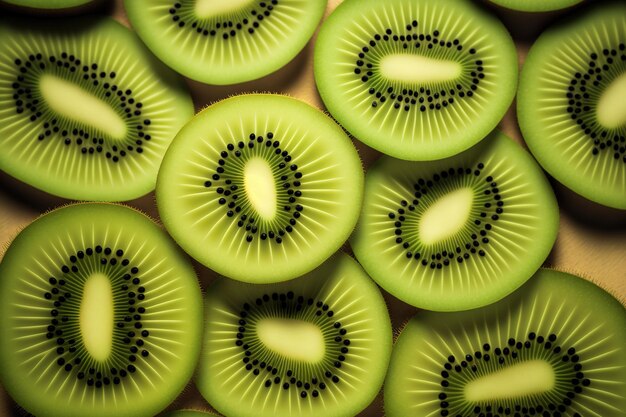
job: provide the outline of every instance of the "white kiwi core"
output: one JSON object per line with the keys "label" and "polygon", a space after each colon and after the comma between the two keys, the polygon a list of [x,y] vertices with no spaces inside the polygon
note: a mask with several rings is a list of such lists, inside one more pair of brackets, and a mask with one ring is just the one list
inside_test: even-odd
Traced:
{"label": "white kiwi core", "polygon": [[547,392],[553,388],[555,384],[555,375],[554,370],[550,364],[543,360],[529,360],[504,368],[501,370],[478,378],[465,385],[464,394],[466,400],[476,403],[482,402],[531,396]]}
{"label": "white kiwi core", "polygon": [[93,358],[98,361],[105,361],[109,356],[111,352],[113,335],[114,319],[114,304],[112,288],[109,278],[105,275],[101,273],[94,273],[86,281],[84,287],[80,306],[79,321],[79,325],[83,343],[86,349]]}
{"label": "white kiwi core", "polygon": [[256,212],[262,217],[268,220],[273,219],[276,214],[277,208],[277,197],[275,181],[271,168],[267,162],[261,158],[253,158],[246,162],[243,173],[244,179],[244,186],[247,198]]}
{"label": "white kiwi core", "polygon": [[626,72],[611,82],[603,92],[599,99],[596,111],[598,121],[604,128],[611,129],[626,125]]}
{"label": "white kiwi core", "polygon": [[317,325],[303,320],[276,318],[267,318],[259,321],[256,326],[256,332],[265,347],[285,357],[292,359],[310,363],[317,363],[323,359],[325,351],[325,344],[323,335],[321,330]]}
{"label": "white kiwi core", "polygon": [[454,61],[435,59],[423,56],[411,54],[393,54],[383,57],[379,65],[381,73],[387,79],[403,83],[418,84],[448,81],[453,80],[460,76],[462,72],[462,68],[460,64]]}
{"label": "white kiwi core", "polygon": [[207,18],[220,15],[231,14],[246,8],[254,2],[254,0],[196,0],[194,8],[195,15],[200,18]]}
{"label": "white kiwi core", "polygon": [[424,244],[431,245],[442,241],[452,236],[461,230],[468,220],[470,215],[474,196],[473,191],[468,188],[461,188],[448,193],[437,200],[423,213],[419,223],[419,235],[421,240]]}
{"label": "white kiwi core", "polygon": [[42,95],[49,107],[60,116],[91,127],[100,132],[105,132],[115,139],[125,139],[127,132],[126,122],[114,110],[111,106],[79,86],[71,82],[50,74],[45,74],[40,77],[39,86]]}

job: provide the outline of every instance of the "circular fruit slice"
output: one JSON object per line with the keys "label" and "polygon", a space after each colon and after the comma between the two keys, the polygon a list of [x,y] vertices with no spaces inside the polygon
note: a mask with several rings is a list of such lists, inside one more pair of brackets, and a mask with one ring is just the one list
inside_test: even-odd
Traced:
{"label": "circular fruit slice", "polygon": [[277,70],[286,64],[302,50],[311,37],[323,15],[326,5],[326,0],[305,1],[301,0],[234,0],[225,1],[205,0],[151,0],[148,5],[144,0],[125,0],[124,4],[131,23],[142,39],[157,57],[181,74],[198,81],[216,85],[234,84],[259,78]]}
{"label": "circular fruit slice", "polygon": [[231,98],[215,104],[198,115],[182,129],[167,153],[159,174],[157,189],[157,203],[162,220],[172,236],[189,254],[208,267],[231,278],[255,283],[284,281],[311,271],[335,252],[347,239],[356,223],[361,205],[363,188],[363,170],[356,150],[341,128],[319,111],[298,100],[276,95],[248,95]]}
{"label": "circular fruit slice", "polygon": [[220,412],[231,417],[315,416],[348,417],[356,415],[371,402],[379,391],[388,365],[392,339],[390,320],[385,303],[378,289],[356,262],[346,255],[339,254],[308,275],[285,283],[256,285],[221,279],[208,289],[206,304],[206,323],[204,343],[196,383],[203,396]]}
{"label": "circular fruit slice", "polygon": [[610,295],[589,282],[569,274],[548,270],[541,270],[518,291],[498,303],[478,310],[447,314],[421,313],[411,320],[401,334],[394,349],[385,385],[385,410],[388,417],[423,416],[478,416],[482,415],[539,416],[620,416],[626,408],[626,309]]}
{"label": "circular fruit slice", "polygon": [[517,81],[517,60],[515,48],[509,34],[500,22],[467,1],[411,0],[347,0],[339,6],[322,27],[315,49],[315,77],[321,97],[331,114],[355,137],[377,150],[400,159],[413,160],[430,160],[444,158],[461,152],[484,138],[499,123],[512,101]]}
{"label": "circular fruit slice", "polygon": [[564,9],[579,3],[584,0],[489,0],[493,3],[510,9],[528,12],[543,12]]}
{"label": "circular fruit slice", "polygon": [[406,162],[383,156],[367,173],[363,209],[352,243],[356,257],[370,275],[387,291],[409,304],[431,310],[449,311],[466,310],[495,302],[518,288],[538,269],[549,253],[555,241],[559,222],[558,208],[550,185],[531,156],[503,134],[496,132],[478,145],[452,158],[430,162]]}
{"label": "circular fruit slice", "polygon": [[168,69],[156,61],[130,31],[111,19],[93,20],[73,20],[50,21],[39,20],[0,22],[0,112],[3,122],[0,126],[0,169],[22,181],[49,193],[67,198],[85,200],[120,201],[139,197],[154,189],[159,166],[166,149],[178,130],[193,114],[193,104],[181,81]]}
{"label": "circular fruit slice", "polygon": [[626,99],[626,4],[602,5],[573,20],[550,29],[541,35],[530,51],[523,70],[518,99],[518,116],[521,129],[531,151],[540,163],[555,179],[582,196],[597,203],[620,209],[626,209]]}
{"label": "circular fruit slice", "polygon": [[194,271],[186,258],[163,231],[143,215],[129,208],[103,204],[80,204],[59,209],[43,216],[21,232],[8,249],[0,267],[0,355],[2,384],[19,405],[37,416],[152,416],[164,409],[182,390],[191,377],[200,351],[202,324],[202,298]]}

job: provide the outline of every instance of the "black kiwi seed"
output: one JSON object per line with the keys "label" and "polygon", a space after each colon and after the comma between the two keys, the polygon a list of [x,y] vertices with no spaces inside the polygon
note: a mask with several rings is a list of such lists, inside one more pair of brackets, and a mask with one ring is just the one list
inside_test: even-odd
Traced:
{"label": "black kiwi seed", "polygon": [[274,9],[279,4],[279,0],[266,0],[257,2],[246,11],[244,17],[237,20],[208,18],[210,19],[198,19],[195,15],[192,2],[181,3],[176,1],[169,10],[172,25],[182,30],[187,30],[200,36],[209,36],[216,39],[221,39],[225,41],[234,38],[239,34],[249,36],[253,35],[265,19],[271,16]]}
{"label": "black kiwi seed", "polygon": [[[279,374],[284,375],[282,388],[286,390],[293,389],[299,392],[299,397],[305,399],[309,395],[316,399],[320,394],[318,390],[325,390],[328,384],[339,384],[342,380],[333,372],[333,368],[340,368],[342,363],[349,360],[349,348],[350,340],[346,337],[347,331],[340,323],[331,319],[332,315],[324,314],[322,312],[332,312],[331,307],[322,300],[315,301],[309,298],[307,302],[302,295],[297,297],[291,292],[278,294],[279,293],[266,294],[252,301],[241,306],[240,317],[237,322],[238,328],[235,344],[243,352],[242,363],[244,368],[255,375],[265,375],[266,381],[264,385],[268,389],[272,386],[272,381],[269,377]],[[264,354],[264,352],[251,349],[250,342],[254,342],[253,336],[248,336],[249,332],[247,326],[255,321],[256,317],[264,317],[267,312],[279,312],[288,318],[303,313],[306,309],[319,318],[317,324],[322,327],[334,330],[336,334],[334,340],[340,353],[331,362],[332,366],[320,370],[320,376],[308,375],[307,370],[295,368],[285,369],[283,363],[272,364],[254,357],[258,354]],[[279,384],[282,377],[276,376],[273,380],[274,384]]]}
{"label": "black kiwi seed", "polygon": [[[73,373],[77,380],[82,381],[86,386],[98,389],[112,382],[119,385],[122,381],[117,375],[124,379],[128,374],[122,368],[127,368],[129,372],[133,372],[137,369],[124,360],[122,355],[117,355],[115,359],[105,367],[98,364],[80,359],[84,352],[84,346],[77,344],[76,339],[61,337],[65,334],[74,334],[77,324],[71,313],[76,307],[76,300],[72,299],[73,284],[70,291],[60,291],[68,283],[80,282],[82,275],[100,271],[100,265],[108,264],[106,272],[110,277],[118,277],[112,279],[112,284],[128,295],[134,294],[133,288],[140,283],[140,278],[136,277],[132,278],[131,284],[124,283],[140,271],[137,267],[112,262],[116,257],[121,257],[124,253],[123,249],[118,249],[114,252],[111,248],[98,245],[95,250],[88,248],[68,257],[69,262],[73,264],[71,271],[66,265],[59,265],[59,276],[46,279],[52,287],[42,296],[50,305],[51,320],[44,333],[46,339],[57,337],[55,353],[59,356],[56,364],[68,373]],[[135,343],[137,346],[145,346],[144,341],[141,337],[146,338],[149,334],[148,330],[143,330],[140,337],[133,332],[124,331],[129,325],[142,327],[140,315],[135,314],[117,321],[113,337],[127,344]],[[143,347],[140,353],[142,358],[146,358],[150,355],[149,348]],[[127,357],[129,362],[137,362],[137,357],[131,355]],[[146,312],[146,308],[142,306],[135,309],[142,314]],[[97,382],[93,378],[85,379],[86,374],[95,375]],[[132,346],[130,352],[139,353],[138,349]],[[60,322],[56,317],[62,317]]]}
{"label": "black kiwi seed", "polygon": [[[30,122],[41,125],[41,133],[33,135],[40,141],[44,141],[54,133],[61,133],[57,136],[67,146],[74,145],[79,148],[84,158],[90,155],[102,155],[112,163],[117,163],[130,152],[142,153],[146,142],[152,138],[147,132],[151,121],[142,117],[142,103],[136,101],[130,89],[123,89],[115,84],[116,73],[98,70],[98,64],[94,63],[88,65],[82,62],[78,55],[62,52],[59,56],[53,55],[45,56],[41,53],[31,54],[33,65],[25,66],[20,58],[14,59],[16,77],[12,85],[14,92],[13,97],[17,114],[28,113]],[[125,120],[129,129],[129,133],[123,144],[114,145],[106,135],[98,136],[96,132],[75,128],[71,122],[62,118],[57,119],[44,103],[40,102],[37,95],[33,95],[33,91],[37,91],[39,76],[52,69],[61,76],[70,79],[108,104]],[[75,74],[83,74],[77,78]]]}

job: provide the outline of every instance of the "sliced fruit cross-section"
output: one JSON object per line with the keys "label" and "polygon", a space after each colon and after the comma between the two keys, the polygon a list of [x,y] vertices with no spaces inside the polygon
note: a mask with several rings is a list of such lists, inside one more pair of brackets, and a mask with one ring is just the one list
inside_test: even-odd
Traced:
{"label": "sliced fruit cross-section", "polygon": [[555,240],[558,227],[558,210],[552,189],[531,156],[503,134],[495,131],[491,136],[469,150],[448,159],[429,162],[409,162],[383,157],[367,172],[364,204],[360,220],[351,241],[356,257],[372,277],[385,289],[395,296],[417,307],[444,311],[469,309],[495,302],[520,286],[538,269],[549,253]]}
{"label": "sliced fruit cross-section", "polygon": [[626,309],[609,294],[587,281],[565,273],[542,269],[518,291],[497,303],[477,310],[454,313],[419,313],[404,329],[395,345],[384,391],[386,416],[403,417],[411,415],[463,417],[494,415],[505,416],[580,417],[587,416],[620,417],[626,408]]}
{"label": "sliced fruit cross-section", "polygon": [[62,208],[45,215],[23,230],[11,244],[0,266],[0,363],[0,376],[3,386],[21,407],[38,416],[94,417],[107,416],[152,416],[164,409],[179,394],[190,379],[200,351],[202,318],[202,303],[200,289],[193,269],[184,255],[158,226],[141,214],[129,208],[105,204],[81,204]]}
{"label": "sliced fruit cross-section", "polygon": [[168,151],[159,174],[157,193],[158,208],[166,228],[186,251],[205,265],[230,278],[257,283],[283,281],[304,274],[319,265],[336,251],[347,239],[356,223],[362,200],[363,170],[356,150],[341,128],[319,111],[295,99],[274,95],[246,95],[225,100],[206,109],[183,128]]}

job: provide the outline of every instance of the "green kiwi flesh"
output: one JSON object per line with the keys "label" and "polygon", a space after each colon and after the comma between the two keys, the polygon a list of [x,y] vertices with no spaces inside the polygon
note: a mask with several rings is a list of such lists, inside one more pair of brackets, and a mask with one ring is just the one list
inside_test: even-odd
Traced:
{"label": "green kiwi flesh", "polygon": [[394,348],[384,391],[385,412],[388,417],[429,416],[468,417],[473,416],[507,416],[580,417],[587,416],[620,417],[626,408],[626,309],[615,298],[590,282],[566,273],[542,269],[518,291],[497,303],[477,310],[454,313],[418,313],[403,330]]}
{"label": "green kiwi flesh", "polygon": [[413,0],[345,0],[323,24],[316,44],[314,67],[318,90],[329,111],[355,138],[384,153],[404,160],[431,160],[444,158],[461,152],[484,138],[500,121],[512,102],[517,82],[517,57],[513,41],[501,22],[466,0],[425,0],[417,2]]}
{"label": "green kiwi flesh", "polygon": [[205,330],[204,343],[195,384],[208,402],[220,412],[230,417],[316,416],[347,417],[356,415],[372,401],[381,387],[388,364],[392,340],[390,321],[385,303],[378,288],[353,259],[344,254],[338,254],[308,275],[284,283],[255,285],[224,279],[218,280],[208,289],[205,306]]}
{"label": "green kiwi flesh", "polygon": [[476,308],[497,301],[521,286],[541,265],[548,255],[555,241],[559,222],[558,207],[550,185],[533,158],[517,144],[501,133],[495,132],[481,143],[458,155],[444,160],[425,162],[402,161],[384,156],[367,171],[362,213],[351,242],[356,257],[373,279],[387,291],[411,305],[431,310],[454,311]]}
{"label": "green kiwi flesh", "polygon": [[101,203],[68,206],[46,214],[24,229],[10,245],[0,266],[0,363],[0,379],[5,389],[21,407],[38,416],[91,416],[153,416],[169,405],[183,389],[191,377],[200,352],[202,325],[202,297],[194,271],[188,260],[163,231],[144,215],[126,207]]}
{"label": "green kiwi flesh", "polygon": [[529,12],[544,12],[558,10],[570,7],[579,3],[584,0],[490,0],[491,2],[503,7],[514,10]]}
{"label": "green kiwi flesh", "polygon": [[28,184],[51,194],[77,200],[120,201],[140,197],[154,189],[159,166],[166,149],[178,130],[194,113],[193,105],[182,81],[170,70],[153,58],[131,31],[111,19],[105,18],[98,20],[73,19],[48,21],[30,20],[0,21],[0,110],[3,120],[0,130],[0,169]]}
{"label": "green kiwi flesh", "polygon": [[302,50],[311,37],[323,15],[327,0],[304,1],[300,0],[235,0],[218,2],[213,0],[151,0],[148,5],[144,0],[124,0],[125,8],[132,25],[142,39],[158,58],[183,75],[200,82],[220,85],[240,83],[265,76],[284,66]]}
{"label": "green kiwi flesh", "polygon": [[169,232],[185,251],[206,266],[229,278],[256,283],[284,281],[311,271],[338,250],[352,232],[360,211],[363,189],[363,170],[356,149],[340,127],[320,111],[298,100],[278,95],[259,94],[233,97],[210,106],[191,120],[178,134],[167,153],[159,173],[156,194],[160,216]]}
{"label": "green kiwi flesh", "polygon": [[525,139],[532,153],[547,172],[564,185],[585,198],[600,204],[619,209],[626,209],[626,99],[626,4],[602,4],[571,20],[555,26],[543,33],[532,47],[523,68],[518,97],[518,120]]}
{"label": "green kiwi flesh", "polygon": [[71,8],[83,5],[91,2],[93,0],[0,0],[6,3],[29,8],[38,9],[64,9]]}

